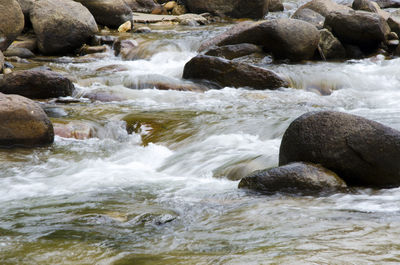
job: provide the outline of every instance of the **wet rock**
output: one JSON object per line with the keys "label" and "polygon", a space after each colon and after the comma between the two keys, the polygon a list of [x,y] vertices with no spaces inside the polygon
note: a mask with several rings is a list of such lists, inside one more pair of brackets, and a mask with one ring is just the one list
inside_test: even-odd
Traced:
{"label": "wet rock", "polygon": [[80,50],[79,49],[79,54],[82,55],[92,54],[97,53],[102,53],[107,51],[107,47],[106,45],[98,46],[91,46],[84,44]]}
{"label": "wet rock", "polygon": [[347,184],[380,188],[387,187],[396,187],[400,185],[400,166],[398,162],[400,158],[400,132],[376,122],[354,115],[330,111],[306,113],[291,123],[284,135],[282,140],[279,157],[279,165],[285,165],[292,162],[299,161],[317,163],[337,173]]}
{"label": "wet rock", "polygon": [[243,63],[239,63],[216,57],[200,55],[191,59],[184,67],[183,78],[187,79],[206,80],[216,84],[222,87],[228,86],[233,87],[250,87],[256,89],[276,89],[282,87],[287,87],[288,83],[272,71],[258,67]]}
{"label": "wet rock", "polygon": [[271,52],[275,59],[289,59],[295,61],[304,60],[312,58],[317,48],[319,40],[319,32],[315,26],[307,22],[299,20],[282,18],[283,19],[275,19],[253,23],[242,23],[233,27],[226,32],[202,44],[200,49],[214,45],[219,46],[243,43],[251,43],[257,45],[262,45],[265,51]]}
{"label": "wet rock", "polygon": [[346,51],[346,57],[348,58],[357,59],[361,59],[365,57],[365,55],[364,53],[358,46],[349,44],[345,44],[343,45]]}
{"label": "wet rock", "polygon": [[45,54],[64,54],[72,51],[80,47],[92,37],[98,30],[97,25],[93,17],[87,9],[79,3],[68,0],[39,0],[35,2],[30,15],[31,20],[38,42],[38,47],[41,52]]}
{"label": "wet rock", "polygon": [[19,36],[16,41],[15,41],[10,45],[8,49],[15,48],[24,48],[29,50],[34,53],[37,49],[37,41],[36,37],[29,37],[22,39],[24,40],[19,40],[20,38]]}
{"label": "wet rock", "polygon": [[313,10],[306,8],[302,8],[295,12],[292,17],[294,19],[302,20],[307,22],[310,23],[315,26],[319,29],[322,29],[325,19],[325,17]]}
{"label": "wet rock", "polygon": [[65,124],[63,123],[53,123],[54,130],[54,134],[61,137],[66,138],[72,138],[76,139],[81,140],[92,138],[94,137],[94,133],[95,131],[93,127],[89,124],[82,122],[70,122]]}
{"label": "wet rock", "polygon": [[52,71],[46,71],[26,70],[12,73],[4,76],[0,81],[0,92],[7,94],[16,94],[33,99],[43,99],[64,96],[70,96],[74,90],[74,86],[71,81],[60,74]]}
{"label": "wet rock", "polygon": [[132,11],[130,7],[122,0],[75,0],[81,3],[88,8],[90,12],[94,17],[97,23],[111,28],[118,28],[119,26],[127,21],[132,21]]}
{"label": "wet rock", "polygon": [[387,22],[392,32],[395,32],[398,36],[400,33],[400,18],[395,16],[390,16],[387,20]]}
{"label": "wet rock", "polygon": [[165,90],[182,91],[201,92],[208,90],[207,87],[201,85],[189,83],[179,83],[159,82],[149,82],[145,84],[141,84],[141,86],[148,87],[153,87],[159,90]]}
{"label": "wet rock", "polygon": [[197,13],[199,14],[208,12],[220,16],[225,16],[237,18],[244,18],[261,19],[267,14],[268,10],[268,6],[269,0],[256,0],[252,1],[238,0],[226,0],[222,1],[218,0],[186,0],[185,3],[190,12]]}
{"label": "wet rock", "polygon": [[321,50],[325,59],[344,59],[346,56],[346,51],[344,47],[341,43],[331,32],[326,29],[322,29],[324,30],[320,30],[320,39],[319,46]]}
{"label": "wet rock", "polygon": [[222,57],[230,60],[236,58],[244,56],[255,53],[261,53],[262,49],[258,46],[253,44],[245,43],[241,43],[243,44],[229,45],[212,48],[205,53],[205,55],[220,57]]}
{"label": "wet rock", "polygon": [[12,73],[12,69],[10,68],[4,67],[3,70],[3,74],[6,75],[11,74]]}
{"label": "wet rock", "polygon": [[9,46],[16,38],[22,31],[24,27],[24,16],[22,12],[21,8],[19,4],[16,0],[0,0],[0,51],[5,51]]}
{"label": "wet rock", "polygon": [[116,56],[120,56],[124,60],[132,60],[139,59],[140,57],[138,47],[138,43],[134,40],[118,40],[113,45],[115,53]]}
{"label": "wet rock", "polygon": [[133,33],[149,33],[153,31],[148,27],[142,26],[144,27],[139,27],[133,31],[135,32]]}
{"label": "wet rock", "polygon": [[93,36],[90,43],[92,46],[109,45],[111,46],[112,45],[117,41],[117,37],[113,36],[103,36],[95,35],[97,36]]}
{"label": "wet rock", "polygon": [[344,181],[338,177],[335,173],[318,165],[307,163],[298,162],[274,168],[256,171],[245,177],[239,182],[239,188],[244,188],[268,194],[279,192],[284,193],[302,195],[315,195],[328,194],[340,191],[344,191],[347,187]]}
{"label": "wet rock", "polygon": [[187,13],[186,7],[183,5],[178,5],[174,7],[172,11],[172,15],[176,15],[179,16],[184,14]]}
{"label": "wet rock", "polygon": [[5,56],[9,57],[16,56],[22,58],[31,58],[35,56],[31,51],[25,48],[21,48],[15,47],[10,46],[4,53]]}
{"label": "wet rock", "polygon": [[128,21],[124,23],[118,27],[118,32],[127,32],[132,30],[132,22],[130,21]]}
{"label": "wet rock", "polygon": [[16,95],[5,95],[0,93],[0,147],[14,147],[18,146],[25,147],[44,146],[53,143],[54,139],[54,134],[52,125],[46,114],[38,104],[26,98]]}
{"label": "wet rock", "polygon": [[112,102],[116,101],[116,102],[125,100],[122,97],[105,92],[87,92],[81,97],[89,99],[94,102],[98,101],[101,102]]}
{"label": "wet rock", "polygon": [[349,12],[331,12],[326,18],[324,27],[329,29],[342,43],[345,43],[359,46],[360,48],[369,50],[376,49],[381,42],[385,42],[390,31],[390,28],[384,18],[383,18],[377,14],[363,11],[351,11]]}
{"label": "wet rock", "polygon": [[271,0],[269,1],[268,10],[270,12],[277,12],[284,11],[284,7],[282,1],[283,0]]}
{"label": "wet rock", "polygon": [[127,5],[129,6],[132,11],[136,12],[151,13],[155,8],[160,6],[152,0],[124,0]]}
{"label": "wet rock", "polygon": [[341,12],[351,11],[352,9],[344,5],[337,4],[336,2],[329,0],[313,0],[309,2],[308,2],[302,6],[298,8],[298,9],[294,14],[293,16],[296,17],[298,12],[302,12],[303,9],[308,9],[312,10],[316,12],[322,16],[325,17],[332,12],[338,12],[343,11]]}

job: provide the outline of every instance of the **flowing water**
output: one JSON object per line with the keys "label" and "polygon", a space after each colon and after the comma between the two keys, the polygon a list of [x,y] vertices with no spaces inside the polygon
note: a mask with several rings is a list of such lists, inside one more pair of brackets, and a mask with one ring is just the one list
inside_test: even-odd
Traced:
{"label": "flowing water", "polygon": [[[198,92],[162,91],[146,85],[149,80],[182,83],[181,77],[184,64],[195,55],[201,41],[226,30],[227,24],[200,27],[154,26],[152,33],[138,37],[143,58],[133,61],[123,61],[110,52],[101,58],[79,58],[65,57],[35,64],[45,65],[70,77],[77,88],[74,101],[41,102],[54,123],[78,121],[92,127],[93,138],[82,140],[58,137],[50,148],[0,150],[0,264],[377,264],[400,263],[400,189],[378,190],[360,189],[350,194],[336,194],[326,197],[303,197],[278,194],[268,197],[237,189],[238,181],[227,180],[225,169],[249,161],[261,161],[265,167],[277,166],[281,137],[292,120],[307,111],[334,110],[357,114],[400,130],[400,59],[377,56],[366,59],[341,62],[308,62],[300,64],[273,63],[267,58],[250,57],[242,59],[274,70],[291,81],[293,88],[268,91],[228,88]],[[115,100],[106,102],[86,100],[82,95],[96,93]]]}

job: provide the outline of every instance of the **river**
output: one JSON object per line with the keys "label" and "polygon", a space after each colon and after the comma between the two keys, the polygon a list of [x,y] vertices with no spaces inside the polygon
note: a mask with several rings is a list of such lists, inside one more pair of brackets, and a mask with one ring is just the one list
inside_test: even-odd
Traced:
{"label": "river", "polygon": [[[267,167],[277,166],[281,138],[291,121],[307,111],[334,110],[360,115],[400,130],[400,59],[378,55],[367,59],[338,62],[273,63],[269,58],[248,57],[241,59],[273,70],[289,79],[293,87],[274,91],[257,91],[244,88],[227,88],[202,92],[162,91],[141,85],[152,79],[180,83],[184,64],[195,55],[201,41],[224,31],[229,24],[214,24],[201,27],[152,25],[153,33],[137,35],[121,34],[126,37],[138,39],[143,58],[133,61],[123,61],[110,51],[105,56],[87,59],[68,57],[37,61],[32,64],[43,65],[65,74],[73,80],[77,89],[73,101],[66,99],[60,102],[48,101],[40,102],[54,122],[80,121],[91,126],[95,137],[85,140],[57,137],[50,148],[0,150],[0,264],[302,264],[392,264],[400,262],[400,189],[375,190],[359,189],[352,193],[340,193],[325,197],[304,197],[279,194],[266,196],[239,190],[237,181],[227,180],[224,169],[252,160],[260,161]],[[81,96],[88,93],[105,93],[121,100],[106,102],[93,102]]]}

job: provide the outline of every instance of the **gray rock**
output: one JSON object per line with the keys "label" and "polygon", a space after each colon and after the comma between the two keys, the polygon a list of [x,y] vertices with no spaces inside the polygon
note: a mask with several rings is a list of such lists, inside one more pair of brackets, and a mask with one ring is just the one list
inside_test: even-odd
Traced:
{"label": "gray rock", "polygon": [[21,8],[19,4],[16,0],[0,0],[0,51],[5,51],[9,46],[16,38],[22,31],[24,27],[24,16],[22,12]]}
{"label": "gray rock", "polygon": [[3,124],[0,127],[0,147],[5,147],[7,148],[20,146],[21,147],[26,147],[45,146],[53,143],[54,139],[54,133],[52,124],[45,113],[39,105],[29,99],[16,95],[5,95],[0,92],[0,124]]}
{"label": "gray rock", "polygon": [[24,71],[19,71],[3,76],[3,79],[0,79],[0,92],[6,94],[16,94],[33,99],[43,99],[64,96],[70,96],[74,90],[74,86],[71,81],[60,74],[55,72],[49,71],[26,70]]}
{"label": "gray rock", "polygon": [[255,53],[261,53],[262,49],[258,46],[253,44],[245,43],[241,43],[243,44],[229,45],[212,48],[205,53],[205,55],[220,57],[222,57],[230,60],[236,58],[248,55]]}
{"label": "gray rock", "polygon": [[161,5],[155,3],[155,1],[151,0],[124,0],[127,5],[129,6],[132,11],[137,12],[150,13],[157,7]]}
{"label": "gray rock", "polygon": [[292,122],[284,134],[280,148],[279,165],[285,165],[292,162],[301,161],[319,164],[337,173],[349,185],[365,186],[381,188],[396,187],[400,185],[400,132],[376,122],[354,115],[330,111],[306,113]]}
{"label": "gray rock", "polygon": [[336,192],[345,191],[347,186],[343,180],[338,177],[335,173],[322,167],[322,166],[309,163],[296,162],[284,166],[263,170],[258,170],[243,178],[239,184],[239,188],[244,188],[268,194],[277,193],[275,192],[300,195],[327,195]]}
{"label": "gray rock", "polygon": [[37,0],[32,8],[30,16],[34,31],[37,37],[39,51],[45,54],[64,54],[72,51],[80,47],[92,37],[98,30],[97,25],[93,17],[87,9],[79,3],[69,0]]}
{"label": "gray rock", "polygon": [[323,54],[325,59],[344,59],[346,56],[346,51],[344,47],[341,43],[331,32],[326,29],[322,29],[324,30],[320,30],[320,39],[319,46]]}
{"label": "gray rock", "polygon": [[31,51],[25,48],[21,48],[15,47],[10,46],[4,53],[5,56],[8,57],[16,56],[22,58],[31,58],[35,56]]}
{"label": "gray rock", "polygon": [[302,8],[295,12],[291,18],[305,21],[312,24],[318,28],[318,29],[322,29],[325,19],[325,17],[315,11],[312,10],[307,8]]}
{"label": "gray rock", "polygon": [[239,63],[216,57],[200,55],[191,59],[184,67],[183,78],[185,79],[206,80],[216,84],[222,87],[228,86],[233,87],[250,87],[256,89],[276,89],[282,87],[287,87],[288,83],[272,71],[258,67],[243,63]]}
{"label": "gray rock", "polygon": [[310,59],[313,57],[314,53],[317,48],[319,40],[319,32],[315,26],[307,22],[299,20],[282,18],[283,19],[275,19],[253,23],[242,23],[235,26],[224,33],[212,39],[207,41],[201,45],[200,50],[214,45],[217,46],[230,45],[242,43],[251,43],[257,45],[262,45],[265,51],[271,52],[274,57],[278,59],[289,59],[295,61]]}

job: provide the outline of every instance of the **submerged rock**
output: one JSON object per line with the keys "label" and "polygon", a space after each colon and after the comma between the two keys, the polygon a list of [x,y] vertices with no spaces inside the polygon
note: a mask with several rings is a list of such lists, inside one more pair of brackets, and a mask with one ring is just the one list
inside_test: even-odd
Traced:
{"label": "submerged rock", "polygon": [[38,42],[38,47],[41,52],[45,54],[64,54],[72,51],[80,47],[92,37],[98,30],[97,25],[93,17],[87,9],[79,3],[69,0],[39,0],[35,2],[30,15],[32,23]]}
{"label": "submerged rock", "polygon": [[33,99],[43,99],[64,96],[70,96],[74,90],[74,86],[70,80],[58,73],[50,71],[45,71],[27,70],[25,71],[19,71],[4,76],[0,81],[0,92],[7,94],[16,94]]}
{"label": "submerged rock", "polygon": [[344,181],[338,177],[335,173],[322,167],[322,166],[309,163],[296,162],[284,166],[268,169],[255,171],[242,179],[239,184],[239,188],[244,188],[268,194],[279,192],[292,194],[305,195],[312,195],[329,194],[333,192],[344,191],[347,187]]}
{"label": "submerged rock", "polygon": [[299,161],[317,163],[337,173],[347,184],[380,188],[395,187],[400,185],[400,143],[400,132],[376,122],[354,115],[329,111],[307,113],[294,120],[284,134],[280,148],[279,165],[285,165],[292,162]]}
{"label": "submerged rock", "polygon": [[66,124],[64,123],[55,123],[53,124],[54,130],[55,135],[65,138],[74,138],[80,140],[88,139],[94,137],[94,129],[90,124],[82,122],[70,122]]}
{"label": "submerged rock", "polygon": [[225,16],[237,18],[247,18],[260,19],[264,17],[268,12],[268,8],[269,0],[255,0],[251,1],[241,0],[200,0],[185,0],[185,3],[190,12],[197,13],[206,13],[206,12],[221,16]]}
{"label": "submerged rock", "polygon": [[288,86],[288,83],[272,71],[244,63],[239,63],[216,57],[202,55],[198,55],[190,60],[184,67],[183,78],[188,79],[206,80],[216,84],[222,87],[228,86],[233,87],[250,87],[256,89],[275,89]]}
{"label": "submerged rock", "polygon": [[16,0],[0,0],[0,51],[5,51],[9,46],[16,38],[22,31],[24,27],[24,16],[22,12],[21,8],[19,4]]}
{"label": "submerged rock", "polygon": [[138,47],[139,47],[138,43],[134,40],[133,40],[127,39],[129,40],[118,40],[113,44],[114,52],[116,56],[120,56],[124,60],[133,60],[142,58],[140,56]]}
{"label": "submerged rock", "polygon": [[81,3],[88,8],[90,12],[94,17],[97,23],[111,28],[118,28],[119,26],[127,21],[132,21],[132,16],[133,16],[131,8],[122,0],[75,0]]}
{"label": "submerged rock", "polygon": [[40,106],[31,100],[17,95],[5,95],[0,92],[0,147],[14,147],[18,146],[25,147],[43,146],[51,144],[54,140],[53,126],[45,113]]}

